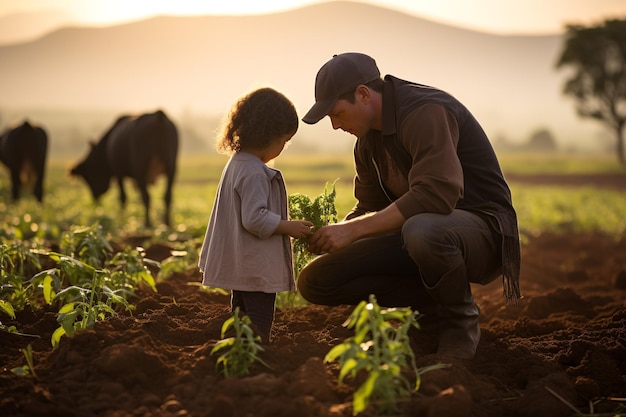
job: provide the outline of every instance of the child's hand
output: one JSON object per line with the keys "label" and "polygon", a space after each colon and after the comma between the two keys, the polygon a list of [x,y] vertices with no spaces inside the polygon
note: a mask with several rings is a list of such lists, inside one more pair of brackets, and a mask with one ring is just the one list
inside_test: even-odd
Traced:
{"label": "child's hand", "polygon": [[287,229],[287,234],[294,238],[299,238],[311,235],[312,231],[313,223],[309,221],[294,220],[288,222]]}
{"label": "child's hand", "polygon": [[298,238],[305,237],[310,235],[314,232],[310,229],[312,229],[313,223],[309,221],[299,220],[281,220],[274,234],[285,234],[291,236],[289,237]]}

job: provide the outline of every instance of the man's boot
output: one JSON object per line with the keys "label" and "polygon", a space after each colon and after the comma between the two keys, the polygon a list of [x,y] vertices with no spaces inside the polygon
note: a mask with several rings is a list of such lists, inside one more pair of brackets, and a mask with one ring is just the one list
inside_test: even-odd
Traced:
{"label": "man's boot", "polygon": [[408,334],[413,348],[420,354],[434,354],[437,350],[439,334],[439,323],[437,310],[438,308],[436,304],[430,299],[425,303],[423,302],[419,308],[413,307],[414,311],[418,312],[417,321],[419,325],[419,329],[413,328],[414,327],[409,328]]}
{"label": "man's boot", "polygon": [[472,297],[471,302],[455,305],[440,305],[438,309],[439,319],[439,343],[437,352],[437,356],[444,358],[449,357],[460,359],[473,359],[480,339],[479,316],[479,310]]}
{"label": "man's boot", "polygon": [[480,339],[479,316],[479,311],[471,293],[469,282],[462,280],[455,280],[448,276],[442,278],[435,287],[426,287],[428,292],[437,304],[438,326],[439,333],[437,355],[442,358],[447,357],[459,359],[473,359]]}

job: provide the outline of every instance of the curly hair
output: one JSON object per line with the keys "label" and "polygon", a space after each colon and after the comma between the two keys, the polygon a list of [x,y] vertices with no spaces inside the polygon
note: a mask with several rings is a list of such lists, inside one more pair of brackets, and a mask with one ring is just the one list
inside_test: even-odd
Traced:
{"label": "curly hair", "polygon": [[239,98],[232,107],[225,122],[222,132],[217,138],[216,149],[221,153],[230,154],[248,149],[265,149],[275,140],[286,135],[294,135],[298,128],[298,117],[295,107],[291,101],[281,93],[269,87],[263,87],[255,90]]}

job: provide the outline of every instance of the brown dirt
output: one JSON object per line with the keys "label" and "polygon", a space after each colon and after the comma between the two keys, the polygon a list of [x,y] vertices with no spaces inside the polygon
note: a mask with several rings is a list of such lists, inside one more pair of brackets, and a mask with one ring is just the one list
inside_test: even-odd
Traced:
{"label": "brown dirt", "polygon": [[511,182],[523,182],[527,184],[542,185],[575,186],[573,187],[586,186],[598,187],[621,190],[626,189],[626,175],[623,173],[598,173],[596,174],[506,174],[507,180]]}
{"label": "brown dirt", "polygon": [[[53,309],[20,312],[16,321],[3,319],[3,325],[16,325],[22,332],[42,335],[37,339],[0,332],[0,415],[22,417],[48,416],[113,417],[139,416],[266,417],[351,416],[351,397],[357,384],[350,378],[344,386],[337,383],[337,365],[322,363],[327,350],[353,334],[341,326],[352,308],[313,306],[277,311],[273,341],[261,356],[273,369],[255,366],[249,377],[224,379],[215,371],[215,357],[209,354],[219,337],[221,324],[229,315],[227,297],[208,294],[187,283],[200,281],[199,272],[191,271],[158,283],[158,294],[143,288],[134,300],[137,311],[100,322],[94,328],[62,340],[58,349],[52,351],[49,338],[57,325]],[[452,367],[423,374],[421,390],[399,404],[398,416],[533,416],[574,416],[572,406],[584,413],[626,412],[626,237],[614,238],[598,235],[546,234],[529,238],[523,247],[522,290],[524,296],[517,306],[505,304],[499,282],[472,288],[481,310],[482,337],[475,360],[470,363],[452,362]],[[20,349],[31,343],[38,379],[16,376],[10,370],[26,363]],[[435,355],[416,351],[419,367],[438,363]],[[155,258],[168,256],[167,248],[155,246],[147,256]]]}

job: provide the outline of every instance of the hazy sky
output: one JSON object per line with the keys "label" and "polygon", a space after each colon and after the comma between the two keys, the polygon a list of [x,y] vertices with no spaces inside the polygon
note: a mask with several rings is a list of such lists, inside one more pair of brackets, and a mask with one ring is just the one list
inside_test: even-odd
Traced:
{"label": "hazy sky", "polygon": [[[599,22],[609,17],[626,18],[626,0],[360,0],[361,2],[374,4],[396,9],[433,20],[488,32],[504,34],[545,34],[562,32],[565,24],[572,23],[588,24]],[[63,10],[73,15],[77,20],[99,24],[105,24],[142,18],[157,14],[243,14],[275,12],[294,8],[304,5],[316,3],[323,0],[236,0],[214,1],[182,0],[0,0],[0,16],[19,12],[41,10]]]}

